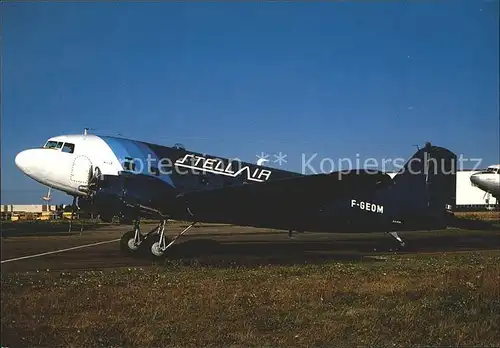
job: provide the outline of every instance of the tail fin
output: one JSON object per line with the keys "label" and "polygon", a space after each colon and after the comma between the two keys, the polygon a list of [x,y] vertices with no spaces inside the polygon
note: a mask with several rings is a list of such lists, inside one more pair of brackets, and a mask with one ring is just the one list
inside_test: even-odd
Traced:
{"label": "tail fin", "polygon": [[399,200],[407,201],[413,209],[417,209],[425,216],[436,222],[446,223],[447,217],[454,209],[456,202],[456,167],[457,156],[452,152],[447,149],[426,143],[424,148],[418,150],[397,174],[393,179],[395,184],[399,188],[398,193],[404,196],[399,196]]}

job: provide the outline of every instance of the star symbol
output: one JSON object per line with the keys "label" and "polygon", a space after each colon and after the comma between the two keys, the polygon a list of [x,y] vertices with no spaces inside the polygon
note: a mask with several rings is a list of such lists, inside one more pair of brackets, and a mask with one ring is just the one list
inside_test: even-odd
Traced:
{"label": "star symbol", "polygon": [[280,166],[284,163],[287,163],[287,160],[285,159],[287,156],[288,155],[281,153],[283,152],[279,152],[278,155],[274,155],[274,157],[277,159],[273,162],[277,162]]}
{"label": "star symbol", "polygon": [[265,162],[269,161],[268,156],[269,158],[269,154],[267,154],[263,152],[261,152],[260,155],[256,155],[257,159],[257,165],[261,165]]}

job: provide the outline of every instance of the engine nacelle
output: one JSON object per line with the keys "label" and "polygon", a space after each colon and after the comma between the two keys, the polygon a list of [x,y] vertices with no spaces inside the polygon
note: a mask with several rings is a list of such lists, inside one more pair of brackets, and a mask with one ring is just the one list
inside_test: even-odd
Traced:
{"label": "engine nacelle", "polygon": [[132,220],[138,217],[159,219],[168,214],[169,203],[174,201],[177,193],[175,189],[167,183],[158,178],[151,176],[139,174],[131,174],[125,173],[117,176],[109,175],[102,175],[99,180],[92,185],[88,195],[79,199],[78,204],[81,209],[86,210],[100,214],[103,218],[111,220],[113,216],[117,216],[123,219]]}

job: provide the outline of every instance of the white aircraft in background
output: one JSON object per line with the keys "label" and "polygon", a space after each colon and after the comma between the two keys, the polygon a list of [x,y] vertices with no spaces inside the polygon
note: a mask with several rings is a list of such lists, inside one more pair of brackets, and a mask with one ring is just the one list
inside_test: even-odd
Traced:
{"label": "white aircraft in background", "polygon": [[471,175],[470,180],[473,185],[477,186],[481,190],[485,191],[485,197],[490,195],[496,198],[498,203],[500,200],[500,164],[489,166],[486,170],[475,173]]}

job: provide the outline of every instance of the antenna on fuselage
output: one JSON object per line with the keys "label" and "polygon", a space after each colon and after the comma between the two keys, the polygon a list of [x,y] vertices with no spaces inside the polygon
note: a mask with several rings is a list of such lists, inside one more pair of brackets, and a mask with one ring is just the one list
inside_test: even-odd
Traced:
{"label": "antenna on fuselage", "polygon": [[84,127],[84,131],[83,135],[85,136],[88,135],[88,131],[91,130],[95,130],[97,129],[93,128],[86,127],[85,129]]}

